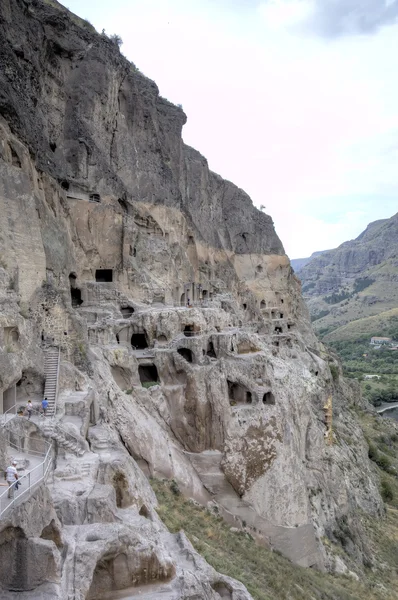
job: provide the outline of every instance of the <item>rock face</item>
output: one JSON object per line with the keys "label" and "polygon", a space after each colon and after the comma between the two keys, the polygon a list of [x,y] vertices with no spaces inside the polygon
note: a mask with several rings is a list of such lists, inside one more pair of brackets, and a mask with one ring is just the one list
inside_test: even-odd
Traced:
{"label": "rock face", "polygon": [[[313,258],[299,270],[299,275],[303,285],[303,292],[308,304],[311,314],[315,320],[315,327],[325,333],[329,332],[327,339],[341,339],[352,334],[349,330],[338,329],[352,321],[386,313],[386,321],[394,314],[386,312],[396,308],[398,299],[398,213],[389,219],[380,220],[369,224],[366,230],[355,240],[346,242],[334,250],[324,252]],[[372,335],[372,321],[368,332]]]}
{"label": "rock face", "polygon": [[291,265],[297,274],[299,274],[301,270],[302,269],[311,261],[316,257],[321,255],[324,252],[330,252],[330,250],[327,250],[323,251],[319,251],[312,253],[311,257],[292,259],[290,260],[291,264]]}
{"label": "rock face", "polygon": [[[356,516],[358,508],[376,516],[384,510],[367,455],[367,446],[351,410],[356,394],[330,367],[333,360],[314,336],[301,295],[301,289],[268,216],[255,209],[245,193],[209,170],[205,158],[182,143],[181,130],[186,118],[181,110],[160,97],[155,84],[141,75],[106,36],[100,36],[54,2],[4,0],[0,7],[0,333],[1,395],[3,412],[31,398],[37,407],[44,390],[46,350],[60,348],[57,404],[54,419],[12,419],[1,430],[1,458],[14,454],[12,439],[25,439],[29,457],[51,439],[56,453],[49,479],[0,520],[0,552],[4,558],[1,598],[100,599],[104,594],[130,589],[141,597],[250,600],[244,586],[217,573],[197,555],[184,535],[170,535],[156,514],[156,500],[146,477],[174,478],[184,494],[219,511],[234,527],[247,527],[260,543],[272,545],[300,565],[329,568],[331,563],[322,536],[333,537],[343,516],[357,536],[352,551],[359,563],[367,556],[366,541]],[[334,400],[335,446],[325,443],[324,405],[331,394]],[[26,576],[19,584],[14,576],[22,562]],[[32,526],[31,510],[39,511],[43,520]],[[37,562],[51,565],[47,570],[31,568]]]}

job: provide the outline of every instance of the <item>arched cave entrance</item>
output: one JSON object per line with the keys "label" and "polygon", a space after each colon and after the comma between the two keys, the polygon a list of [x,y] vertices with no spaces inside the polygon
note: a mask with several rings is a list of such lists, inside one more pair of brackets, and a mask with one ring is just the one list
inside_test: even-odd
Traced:
{"label": "arched cave entrance", "polygon": [[41,544],[33,538],[28,539],[21,528],[9,526],[2,530],[0,534],[0,580],[2,585],[2,589],[12,592],[17,592],[32,591],[49,581],[53,581],[59,577],[59,572],[58,567],[55,561],[53,551],[46,546]]}
{"label": "arched cave entrance", "polygon": [[264,309],[266,308],[266,304],[265,300],[262,300],[260,304],[260,309]]}
{"label": "arched cave entrance", "polygon": [[270,390],[263,395],[263,400],[262,400],[264,405],[275,405],[275,400],[274,396]]}
{"label": "arched cave entrance", "polygon": [[157,369],[153,363],[149,365],[139,365],[139,368],[138,368],[140,380],[143,387],[151,387],[151,385],[156,385],[159,381],[159,377]]}
{"label": "arched cave entrance", "polygon": [[184,306],[185,306],[186,302],[186,297],[185,293],[182,293],[180,299],[180,304]]}
{"label": "arched cave entrance", "polygon": [[139,332],[132,334],[131,340],[131,344],[134,349],[140,350],[148,348],[148,344],[146,334],[145,332]]}
{"label": "arched cave entrance", "polygon": [[122,315],[124,318],[128,318],[132,316],[134,313],[135,312],[133,307],[131,306],[122,306],[120,309],[120,311]]}
{"label": "arched cave entrance", "polygon": [[193,361],[193,354],[191,350],[187,348],[179,348],[177,351],[187,362],[192,363]]}
{"label": "arched cave entrance", "polygon": [[228,380],[228,391],[230,403],[232,406],[237,405],[247,405],[252,404],[252,394],[250,390],[243,385],[237,382],[233,382]]}
{"label": "arched cave entrance", "polygon": [[194,325],[192,324],[188,324],[184,326],[183,333],[185,337],[192,337],[194,334]]}
{"label": "arched cave entrance", "polygon": [[44,391],[45,381],[43,375],[32,370],[28,369],[24,371],[23,370],[21,379],[16,384],[16,399],[17,403],[26,403],[29,397],[31,400],[38,399],[42,399]]}
{"label": "arched cave entrance", "polygon": [[168,581],[175,576],[175,567],[171,564],[161,564],[155,553],[149,555],[146,553],[138,554],[137,560],[128,559],[126,553],[117,550],[114,554],[108,554],[99,559],[95,568],[91,584],[86,600],[100,600],[103,598],[109,598],[109,594],[136,586],[142,586],[150,583],[154,584]]}

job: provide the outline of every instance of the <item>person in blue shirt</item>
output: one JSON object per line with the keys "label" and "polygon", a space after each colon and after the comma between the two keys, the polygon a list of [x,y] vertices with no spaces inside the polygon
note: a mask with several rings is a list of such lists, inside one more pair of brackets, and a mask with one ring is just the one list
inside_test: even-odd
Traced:
{"label": "person in blue shirt", "polygon": [[46,416],[47,408],[48,410],[48,402],[47,398],[44,398],[41,403],[41,405],[44,416]]}

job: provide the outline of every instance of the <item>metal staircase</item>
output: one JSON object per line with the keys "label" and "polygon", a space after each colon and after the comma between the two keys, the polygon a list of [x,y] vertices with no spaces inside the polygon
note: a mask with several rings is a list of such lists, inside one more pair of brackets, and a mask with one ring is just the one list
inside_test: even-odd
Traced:
{"label": "metal staircase", "polygon": [[45,365],[45,385],[44,396],[48,401],[48,408],[47,412],[48,416],[54,416],[56,409],[56,403],[58,392],[59,369],[60,361],[60,349],[56,348],[52,348],[46,352]]}

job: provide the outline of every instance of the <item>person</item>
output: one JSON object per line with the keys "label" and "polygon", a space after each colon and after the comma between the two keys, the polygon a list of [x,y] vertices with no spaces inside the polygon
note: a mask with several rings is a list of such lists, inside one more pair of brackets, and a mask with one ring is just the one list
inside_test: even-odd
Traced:
{"label": "person", "polygon": [[16,467],[17,463],[14,459],[9,467],[7,467],[6,474],[6,480],[8,484],[9,488],[8,493],[8,498],[13,498],[14,494],[15,483],[17,482],[18,478],[18,473]]}
{"label": "person", "polygon": [[32,414],[33,408],[33,406],[31,400],[29,400],[27,404],[28,421],[29,420],[30,420]]}
{"label": "person", "polygon": [[48,407],[48,401],[46,396],[42,401],[41,405],[42,407],[43,415],[46,416],[46,414]]}

